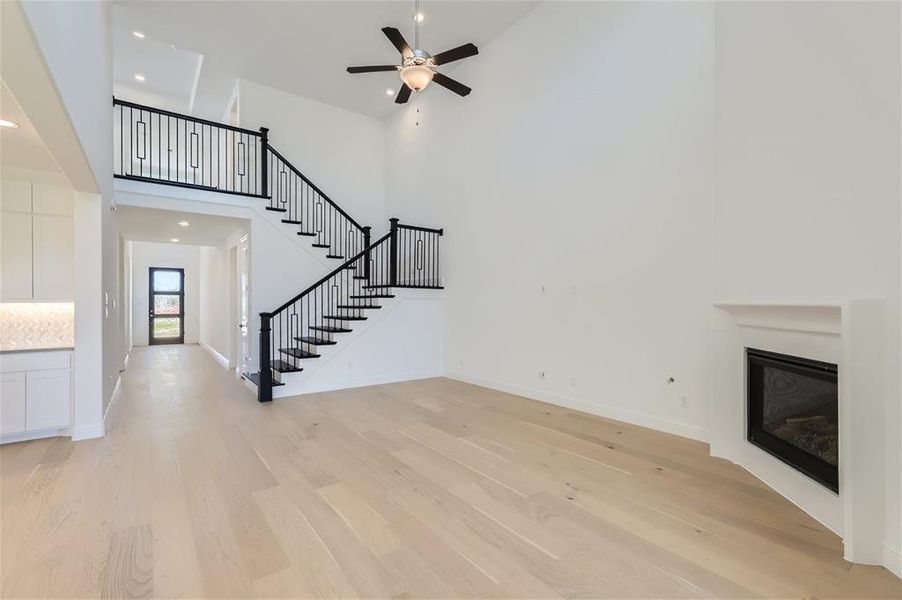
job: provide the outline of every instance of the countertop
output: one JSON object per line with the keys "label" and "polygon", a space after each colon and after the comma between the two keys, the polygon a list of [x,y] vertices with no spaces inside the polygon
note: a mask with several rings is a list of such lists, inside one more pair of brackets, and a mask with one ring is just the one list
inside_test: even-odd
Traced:
{"label": "countertop", "polygon": [[4,350],[0,350],[0,355],[18,353],[31,353],[40,352],[63,351],[71,351],[75,349],[72,347],[56,347],[54,348],[45,348],[23,349]]}

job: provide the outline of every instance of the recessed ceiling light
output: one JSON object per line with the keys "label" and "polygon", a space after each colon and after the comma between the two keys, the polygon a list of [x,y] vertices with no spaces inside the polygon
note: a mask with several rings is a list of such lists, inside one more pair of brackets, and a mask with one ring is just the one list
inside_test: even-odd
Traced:
{"label": "recessed ceiling light", "polygon": [[417,22],[421,22],[424,21],[424,14],[420,12],[418,12],[413,16],[413,20]]}
{"label": "recessed ceiling light", "polygon": [[146,79],[144,75],[139,73],[134,75],[134,79],[139,82],[145,82]]}
{"label": "recessed ceiling light", "polygon": [[389,96],[394,95],[394,90],[390,88],[389,88],[384,92]]}
{"label": "recessed ceiling light", "polygon": [[178,225],[182,227],[187,227],[189,226],[189,222],[183,220],[178,222]]}
{"label": "recessed ceiling light", "polygon": [[170,242],[174,243],[178,243],[179,241],[179,239],[177,238],[172,238],[171,237]]}
{"label": "recessed ceiling light", "polygon": [[19,125],[11,121],[0,119],[0,127],[13,128],[17,128],[18,126]]}
{"label": "recessed ceiling light", "polygon": [[133,36],[139,39],[143,39],[146,37],[144,33],[136,30],[136,31],[131,32]]}

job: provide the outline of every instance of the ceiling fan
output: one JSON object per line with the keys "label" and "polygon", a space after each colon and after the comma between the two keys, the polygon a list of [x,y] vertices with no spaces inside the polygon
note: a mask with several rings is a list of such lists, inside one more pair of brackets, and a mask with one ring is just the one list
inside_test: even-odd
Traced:
{"label": "ceiling fan", "polygon": [[[432,81],[462,96],[466,96],[471,92],[470,88],[439,72],[434,68],[478,54],[478,49],[474,44],[470,43],[433,55],[417,47],[412,49],[397,28],[385,27],[381,30],[401,54],[401,63],[397,65],[386,65],[351,67],[346,68],[348,73],[363,73],[389,71],[398,71],[403,83],[394,102],[402,105],[407,102],[412,91],[420,92],[428,86]],[[415,46],[419,46],[419,23],[423,16],[418,12],[414,15],[415,27]]]}

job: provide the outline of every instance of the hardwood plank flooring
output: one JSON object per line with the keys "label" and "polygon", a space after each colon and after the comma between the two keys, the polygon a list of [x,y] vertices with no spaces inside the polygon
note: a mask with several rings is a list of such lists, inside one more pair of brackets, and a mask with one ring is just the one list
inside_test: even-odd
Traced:
{"label": "hardwood plank flooring", "polygon": [[709,455],[705,444],[447,379],[424,380],[281,399],[265,405],[197,346],[163,346],[134,349],[104,439],[74,443],[61,437],[0,447],[0,597],[302,598],[710,598],[799,597],[902,598],[902,582],[882,568],[847,564],[838,538],[744,470]]}

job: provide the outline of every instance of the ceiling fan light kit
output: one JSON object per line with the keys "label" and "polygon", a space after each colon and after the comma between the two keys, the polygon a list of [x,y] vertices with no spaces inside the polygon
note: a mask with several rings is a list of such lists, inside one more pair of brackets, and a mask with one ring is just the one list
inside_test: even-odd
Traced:
{"label": "ceiling fan light kit", "polygon": [[[403,83],[394,102],[402,105],[407,102],[412,91],[420,92],[426,88],[432,81],[461,96],[465,96],[472,92],[470,88],[453,79],[438,72],[435,67],[479,54],[475,44],[469,43],[438,54],[434,56],[419,48],[412,49],[396,27],[385,27],[381,30],[401,54],[401,65],[384,65],[353,67],[347,67],[348,74],[397,71]],[[422,18],[417,10],[414,17],[415,27],[415,45],[419,46],[419,24]]]}

